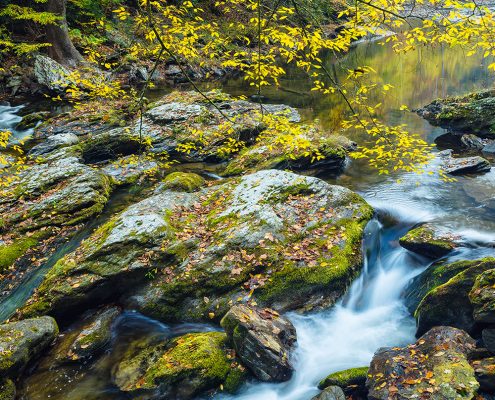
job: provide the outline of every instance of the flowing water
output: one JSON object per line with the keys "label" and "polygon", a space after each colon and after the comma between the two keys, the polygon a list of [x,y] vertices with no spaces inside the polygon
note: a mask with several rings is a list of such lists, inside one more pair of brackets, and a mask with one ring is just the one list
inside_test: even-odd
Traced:
{"label": "flowing water", "polygon": [[[465,176],[452,183],[444,182],[435,175],[399,174],[385,177],[379,176],[362,161],[353,161],[342,176],[327,181],[348,187],[362,194],[377,211],[376,217],[367,225],[363,245],[365,260],[362,274],[352,285],[346,296],[331,309],[307,315],[289,314],[298,332],[298,346],[294,357],[295,373],[291,380],[282,384],[248,383],[236,396],[218,395],[217,399],[256,400],[308,400],[319,391],[316,387],[319,380],[334,371],[367,365],[378,347],[402,345],[414,341],[415,325],[400,296],[408,282],[427,267],[430,262],[399,247],[398,239],[417,223],[431,221],[456,231],[467,245],[451,255],[451,259],[469,259],[495,254],[495,176],[495,172],[475,177]],[[338,63],[330,57],[326,63],[341,78],[347,69],[367,64],[379,71],[378,81],[395,85],[395,90],[386,98],[376,97],[385,105],[379,117],[390,124],[407,123],[412,131],[417,132],[430,142],[445,131],[433,127],[414,114],[397,111],[402,103],[413,109],[445,95],[459,94],[489,86],[494,80],[486,70],[487,59],[466,58],[462,50],[431,49],[426,48],[400,56],[393,55],[390,50],[376,42],[360,44]],[[53,380],[54,372],[40,372],[28,379],[25,399],[47,398],[39,394],[49,392],[54,399],[126,399],[109,382],[108,374],[113,354],[130,343],[126,335],[141,337],[156,333],[169,335],[172,328],[133,313],[125,313],[115,328],[114,344],[102,362],[83,373],[68,372],[65,379]],[[298,107],[307,120],[318,119],[325,128],[336,129],[346,111],[342,99],[321,97],[309,91],[310,86],[304,77],[293,71],[282,81],[282,90],[267,90],[265,94],[270,102],[280,102]],[[225,83],[222,89],[233,94],[250,94],[250,90],[241,79]],[[177,329],[204,330],[212,327],[190,326]],[[434,170],[440,161],[436,158],[429,167]],[[363,138],[356,135],[355,140],[362,142]]]}

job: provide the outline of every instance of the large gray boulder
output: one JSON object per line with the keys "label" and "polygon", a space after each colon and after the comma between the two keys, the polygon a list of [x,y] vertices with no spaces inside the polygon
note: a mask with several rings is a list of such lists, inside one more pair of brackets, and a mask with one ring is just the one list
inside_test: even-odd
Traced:
{"label": "large gray boulder", "polygon": [[274,311],[269,309],[261,309],[244,305],[236,305],[229,310],[222,320],[221,324],[242,363],[250,369],[257,378],[263,381],[276,382],[289,380],[293,372],[290,355],[296,343],[296,331],[291,322]]}
{"label": "large gray boulder", "polygon": [[30,361],[36,358],[51,344],[58,334],[58,328],[54,319],[49,317],[38,318],[19,321],[0,325],[0,377],[4,378],[9,377],[17,377]]}
{"label": "large gray boulder", "polygon": [[416,343],[403,348],[383,348],[378,350],[373,357],[368,374],[366,385],[369,389],[368,398],[372,400],[407,399],[423,395],[432,400],[461,399],[469,400],[475,398],[479,384],[476,380],[474,371],[467,359],[468,355],[475,347],[475,341],[464,331],[450,327],[441,326],[434,328],[421,337]]}
{"label": "large gray boulder", "polygon": [[70,71],[66,68],[54,60],[44,55],[39,54],[35,56],[34,69],[34,76],[37,83],[45,87],[51,91],[60,92],[64,92],[67,86],[71,84],[70,76]]}

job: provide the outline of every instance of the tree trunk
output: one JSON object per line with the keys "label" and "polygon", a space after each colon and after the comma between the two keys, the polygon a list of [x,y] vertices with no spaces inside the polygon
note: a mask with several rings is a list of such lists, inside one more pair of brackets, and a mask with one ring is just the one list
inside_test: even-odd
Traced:
{"label": "tree trunk", "polygon": [[74,67],[83,61],[83,58],[73,44],[69,36],[68,28],[66,18],[66,0],[48,0],[47,5],[47,11],[63,18],[57,24],[47,25],[46,32],[47,40],[51,45],[48,49],[48,54],[51,58],[64,65]]}

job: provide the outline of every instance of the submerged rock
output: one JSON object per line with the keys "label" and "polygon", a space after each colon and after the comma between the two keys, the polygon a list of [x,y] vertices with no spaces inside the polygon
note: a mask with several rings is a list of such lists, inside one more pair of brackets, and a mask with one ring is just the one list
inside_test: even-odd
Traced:
{"label": "submerged rock", "polygon": [[0,325],[0,377],[4,378],[9,377],[17,377],[28,363],[30,361],[38,357],[42,351],[50,345],[58,334],[58,328],[54,319],[49,317],[40,317],[42,318],[29,319]]}
{"label": "submerged rock", "polygon": [[250,369],[257,378],[263,381],[274,382],[286,381],[290,379],[294,369],[290,361],[290,354],[295,346],[296,338],[296,331],[291,322],[274,311],[269,309],[261,309],[244,305],[236,305],[229,310],[220,323],[224,329],[238,356],[244,365]]}
{"label": "submerged rock", "polygon": [[171,399],[183,400],[190,399],[206,391],[217,389],[222,385],[224,390],[231,391],[236,390],[245,377],[244,369],[235,362],[230,354],[230,350],[225,346],[226,334],[219,332],[189,334],[174,339],[168,344],[145,349],[130,359],[124,360],[117,365],[114,371],[113,378],[116,385],[123,391],[139,394],[142,399]]}
{"label": "submerged rock", "polygon": [[475,341],[463,331],[452,327],[439,326],[432,329],[422,336],[416,343],[403,348],[383,348],[378,350],[373,357],[370,367],[366,384],[369,390],[368,398],[372,400],[379,400],[415,398],[423,394],[426,398],[442,400],[447,399],[473,399],[479,386],[473,370],[466,357],[475,346]]}
{"label": "submerged rock", "polygon": [[473,317],[473,306],[470,300],[469,295],[477,277],[484,272],[495,267],[495,258],[485,258],[480,260],[470,261],[466,261],[463,266],[469,266],[453,277],[445,283],[438,286],[429,291],[426,296],[422,299],[416,310],[415,315],[417,322],[417,334],[420,335],[435,326],[442,325],[450,325],[471,332],[475,329],[475,321]]}
{"label": "submerged rock", "polygon": [[366,388],[365,386],[369,368],[367,365],[366,367],[354,368],[336,372],[331,374],[319,382],[318,389],[324,389],[330,387],[337,386],[343,389],[346,395],[354,394],[365,395],[366,393]]}
{"label": "submerged rock", "polygon": [[455,132],[463,133],[472,133],[482,137],[495,137],[495,91],[490,90],[481,92],[469,94],[469,95],[436,100],[416,112],[420,115],[434,125],[440,126]]}
{"label": "submerged rock", "polygon": [[399,240],[400,245],[408,250],[430,258],[438,258],[446,255],[456,247],[455,236],[440,231],[437,227],[432,224],[424,224],[411,230]]}

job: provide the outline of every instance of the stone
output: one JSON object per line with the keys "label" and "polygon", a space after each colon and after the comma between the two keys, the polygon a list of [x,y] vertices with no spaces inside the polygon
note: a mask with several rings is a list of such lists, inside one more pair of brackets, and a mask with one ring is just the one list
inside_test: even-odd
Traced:
{"label": "stone", "polygon": [[337,386],[343,389],[345,394],[348,395],[358,393],[365,396],[366,390],[365,386],[369,367],[365,366],[366,367],[353,368],[333,373],[321,380],[318,386],[319,389],[324,389],[328,387]]}
{"label": "stone", "polygon": [[114,383],[124,392],[151,393],[151,397],[145,398],[162,398],[182,400],[192,399],[208,390],[216,389],[221,385],[228,391],[233,391],[243,382],[245,374],[244,369],[240,366],[235,364],[226,345],[226,334],[219,332],[209,332],[205,333],[192,333],[174,339],[168,344],[159,344],[155,346],[146,348],[129,359],[125,359],[116,365],[112,374]]}
{"label": "stone", "polygon": [[31,128],[35,128],[39,123],[47,119],[51,116],[51,112],[49,111],[38,111],[40,112],[36,112],[28,114],[23,116],[21,121],[16,125],[15,129],[18,130],[26,130]]}
{"label": "stone", "polygon": [[313,400],[346,400],[345,394],[341,388],[337,386],[330,386],[326,388],[321,392],[321,393],[316,396],[311,399]]}
{"label": "stone", "polygon": [[176,102],[170,102],[172,103],[167,103],[147,111],[146,116],[150,118],[153,122],[161,124],[168,124],[178,122],[182,122],[192,118],[200,116],[202,112],[206,111],[206,108],[196,104],[187,104]]}
{"label": "stone", "polygon": [[471,364],[474,369],[477,381],[479,382],[481,391],[492,393],[495,392],[495,357],[492,357],[474,361]]}
{"label": "stone", "polygon": [[366,385],[369,390],[367,399],[374,400],[379,400],[415,398],[419,393],[425,393],[428,399],[436,400],[455,399],[474,399],[479,386],[476,380],[474,370],[468,362],[467,356],[475,347],[475,342],[466,332],[452,327],[439,326],[432,329],[422,336],[416,343],[403,348],[380,348],[374,355],[370,365]]}
{"label": "stone", "polygon": [[486,348],[493,354],[495,354],[495,328],[486,328],[482,330],[482,336],[483,342]]}
{"label": "stone", "polygon": [[15,400],[16,396],[16,388],[14,382],[10,379],[8,379],[0,378],[0,400]]}
{"label": "stone", "polygon": [[446,173],[454,175],[473,173],[482,173],[490,171],[491,166],[489,161],[479,156],[474,157],[454,158],[450,158],[445,161],[442,168]]}
{"label": "stone", "polygon": [[133,156],[126,156],[109,163],[101,168],[102,172],[111,179],[114,184],[118,186],[132,184],[141,181],[147,177],[151,177],[156,174],[162,165],[160,162],[144,157],[141,159],[137,159]]}
{"label": "stone", "polygon": [[408,250],[429,258],[439,258],[445,256],[457,247],[456,240],[457,239],[454,235],[444,232],[433,224],[426,223],[411,230],[399,240],[400,245]]}
{"label": "stone", "polygon": [[51,91],[58,92],[64,92],[67,86],[72,83],[69,78],[70,76],[70,71],[66,68],[54,60],[44,55],[39,54],[35,56],[34,67],[34,76],[37,83],[45,87]]}
{"label": "stone", "polygon": [[43,156],[47,154],[52,152],[57,149],[77,144],[79,141],[79,137],[72,133],[65,133],[51,136],[45,139],[39,144],[30,149],[28,153],[31,157]]}
{"label": "stone", "polygon": [[199,175],[194,173],[178,172],[174,172],[169,174],[163,179],[161,187],[162,189],[169,190],[191,192],[197,191],[206,184],[206,180]]}
{"label": "stone", "polygon": [[495,267],[495,258],[485,258],[472,261],[465,261],[471,265],[450,279],[449,281],[430,290],[421,301],[416,310],[415,315],[417,322],[417,335],[419,336],[435,326],[442,325],[448,325],[462,329],[472,333],[475,329],[476,323],[473,317],[473,306],[470,301],[469,294],[473,286],[478,275]]}
{"label": "stone", "polygon": [[436,100],[421,109],[417,110],[418,114],[433,124],[461,134],[468,132],[481,137],[495,137],[495,90],[488,90],[463,96]]}
{"label": "stone", "polygon": [[484,148],[484,144],[481,138],[475,135],[471,134],[463,134],[460,140],[464,148],[471,150],[481,150]]}
{"label": "stone", "polygon": [[226,331],[228,338],[242,363],[261,381],[272,382],[286,381],[290,379],[294,369],[291,363],[291,354],[296,342],[296,331],[291,322],[274,311],[269,309],[261,309],[244,305],[234,305],[222,319],[221,325]]}
{"label": "stone", "polygon": [[495,268],[484,272],[477,276],[474,284],[469,294],[470,301],[473,306],[474,310],[473,316],[475,321],[479,323],[495,323]]}
{"label": "stone", "polygon": [[429,291],[444,284],[456,275],[472,266],[472,261],[460,261],[451,263],[443,261],[438,261],[429,266],[427,269],[413,279],[407,286],[404,291],[405,304],[410,312],[414,313],[422,299],[427,295]]}
{"label": "stone", "polygon": [[491,155],[495,154],[495,140],[490,140],[492,141],[488,141],[484,147],[482,148],[482,152],[484,153],[491,154]]}
{"label": "stone", "polygon": [[50,317],[39,317],[41,318],[29,319],[0,325],[0,376],[4,378],[9,376],[13,378],[18,376],[30,361],[38,357],[54,340],[58,333],[58,327],[54,319]]}

